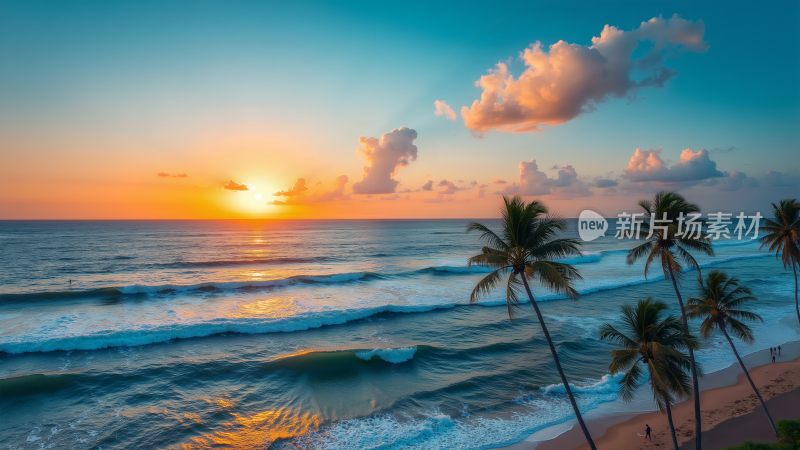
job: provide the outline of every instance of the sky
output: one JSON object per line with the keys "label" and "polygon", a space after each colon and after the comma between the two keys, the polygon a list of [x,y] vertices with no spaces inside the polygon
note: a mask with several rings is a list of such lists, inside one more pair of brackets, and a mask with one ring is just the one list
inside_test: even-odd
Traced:
{"label": "sky", "polygon": [[800,181],[800,3],[705,2],[617,1],[420,2],[90,1],[57,2],[0,0],[0,219],[411,218],[473,218],[498,216],[501,194],[541,200],[555,213],[572,218],[587,207],[609,216],[636,208],[637,201],[663,189],[676,190],[709,211],[766,211],[770,202],[798,196]]}

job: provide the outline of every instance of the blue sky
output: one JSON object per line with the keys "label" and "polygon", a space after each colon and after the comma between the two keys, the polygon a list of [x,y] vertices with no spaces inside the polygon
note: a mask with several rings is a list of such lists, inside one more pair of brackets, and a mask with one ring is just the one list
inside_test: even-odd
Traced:
{"label": "blue sky", "polygon": [[[281,148],[265,148],[269,162],[282,171],[275,182],[286,186],[296,177],[326,182],[343,173],[355,182],[366,163],[358,151],[359,136],[378,137],[404,125],[417,131],[418,158],[395,172],[400,189],[415,190],[428,179],[475,180],[483,184],[497,178],[515,181],[520,161],[536,160],[540,169],[571,164],[581,177],[620,177],[634,149],[661,149],[664,161],[674,162],[683,148],[705,149],[721,171],[741,171],[755,178],[775,169],[797,179],[800,107],[800,48],[796,24],[800,22],[800,3],[778,2],[771,4],[699,2],[491,2],[308,2],[296,3],[189,1],[149,2],[76,2],[2,1],[0,7],[0,130],[5,136],[2,154],[8,177],[18,185],[54,176],[20,155],[31,152],[90,158],[92,152],[153,160],[153,172],[187,157],[203,138],[251,130],[282,142],[301,142],[302,159]],[[456,110],[481,96],[475,82],[501,61],[508,61],[515,76],[523,70],[518,54],[537,40],[546,48],[560,39],[587,47],[606,24],[630,31],[652,17],[675,15],[703,23],[707,50],[701,52],[671,51],[663,64],[677,73],[661,87],[639,89],[622,98],[607,98],[573,119],[532,132],[514,133],[493,130],[477,136],[460,118],[453,122],[433,114],[433,100],[442,99]],[[77,169],[70,180],[88,176]]]}

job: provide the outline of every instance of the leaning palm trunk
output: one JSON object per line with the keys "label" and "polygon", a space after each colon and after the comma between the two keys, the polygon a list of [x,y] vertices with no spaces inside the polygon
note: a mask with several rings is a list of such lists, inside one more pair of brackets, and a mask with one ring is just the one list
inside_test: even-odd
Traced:
{"label": "leaning palm trunk", "polygon": [[794,296],[796,308],[796,313],[800,323],[800,304],[798,301],[798,285],[797,266],[797,262],[792,262],[792,265],[794,277]]}
{"label": "leaning palm trunk", "polygon": [[760,402],[765,413],[776,436],[777,436],[777,428],[764,400],[752,379],[736,348],[725,327],[724,324],[720,324],[720,328],[734,353],[753,391]]}
{"label": "leaning palm trunk", "polygon": [[672,414],[670,402],[669,400],[665,400],[665,409],[667,416],[673,444],[675,450],[679,450],[679,445],[677,440],[675,428],[674,426]]}
{"label": "leaning palm trunk", "polygon": [[[701,434],[702,432],[701,418],[700,397],[699,385],[697,369],[693,349],[689,346],[688,353],[691,365],[692,385],[693,390],[692,394],[694,406],[695,424],[695,435],[696,449],[701,450],[702,444]],[[687,317],[683,300],[678,287],[674,272],[671,266],[667,265],[670,279],[672,283],[680,308],[682,321],[687,331],[689,330]]]}
{"label": "leaning palm trunk", "polygon": [[522,280],[530,302],[536,314],[544,335],[549,347],[558,372],[581,429],[584,434],[588,444],[592,450],[596,450],[596,447],[581,414],[564,372],[561,366],[560,361],[550,335],[546,326],[542,315],[530,288],[525,275],[523,273]]}

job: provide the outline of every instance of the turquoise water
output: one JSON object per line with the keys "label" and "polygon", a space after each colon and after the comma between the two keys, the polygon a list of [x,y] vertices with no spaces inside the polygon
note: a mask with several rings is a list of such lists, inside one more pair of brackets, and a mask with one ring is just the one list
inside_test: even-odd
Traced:
{"label": "turquoise water", "polygon": [[[15,448],[72,447],[201,447],[216,446],[298,448],[490,448],[519,441],[537,430],[569,420],[571,413],[537,324],[525,304],[515,311],[515,321],[509,322],[501,291],[477,305],[467,305],[468,295],[482,270],[465,268],[466,258],[480,248],[476,236],[464,234],[465,221],[193,222],[0,222],[0,412],[0,446]],[[583,296],[574,302],[535,287],[566,370],[584,411],[618,399],[616,379],[607,375],[608,346],[597,339],[598,326],[617,317],[619,306],[650,294],[674,304],[671,287],[655,272],[645,281],[641,265],[626,266],[623,252],[630,243],[605,238],[585,244],[584,255],[570,259],[585,277],[577,285]],[[717,257],[700,259],[704,267],[722,268],[755,290],[764,323],[755,325],[757,342],[740,347],[746,353],[799,338],[793,312],[791,274],[753,242],[726,242],[716,245]],[[714,339],[698,353],[707,373],[729,365],[733,359],[722,340]],[[694,276],[686,275],[683,282],[687,296],[694,292]]]}

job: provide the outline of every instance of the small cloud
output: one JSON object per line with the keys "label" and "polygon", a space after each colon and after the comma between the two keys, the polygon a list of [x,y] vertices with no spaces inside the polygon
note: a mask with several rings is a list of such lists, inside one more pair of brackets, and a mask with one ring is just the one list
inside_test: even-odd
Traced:
{"label": "small cloud", "polygon": [[277,196],[281,196],[290,197],[300,195],[309,189],[306,185],[306,180],[303,178],[298,178],[292,188],[285,190],[276,192],[272,195]]}
{"label": "small cloud", "polygon": [[184,173],[174,173],[162,172],[158,172],[157,175],[158,177],[171,178],[188,178],[188,174]]}
{"label": "small cloud", "polygon": [[714,179],[712,184],[716,185],[719,189],[727,191],[736,191],[745,188],[753,188],[758,187],[759,183],[756,179],[748,176],[744,173],[739,171],[733,171],[731,172],[726,172],[722,178]]}
{"label": "small cloud", "polygon": [[710,159],[708,151],[703,149],[696,151],[686,147],[681,153],[679,159],[675,164],[669,165],[662,159],[660,150],[643,150],[636,148],[624,171],[624,176],[631,181],[638,182],[646,181],[667,183],[692,182],[698,182],[706,179],[724,177],[724,173],[717,169],[716,162]]}
{"label": "small cloud", "polygon": [[438,192],[441,194],[445,194],[448,195],[453,194],[462,189],[454,183],[448,180],[443,179],[436,185],[440,188]]}
{"label": "small cloud", "polygon": [[555,177],[551,177],[539,169],[536,160],[520,161],[519,166],[519,182],[509,184],[501,193],[508,195],[540,195],[555,194],[564,197],[577,197],[589,195],[590,191],[588,185],[580,179],[574,167],[570,165],[554,166],[552,170],[556,171]]}
{"label": "small cloud", "polygon": [[766,186],[778,188],[792,188],[797,189],[800,185],[800,175],[796,173],[792,174],[773,170],[768,172],[764,177],[764,183]]}
{"label": "small cloud", "polygon": [[[273,195],[286,197],[286,200],[275,200],[270,203],[277,205],[292,205],[318,203],[323,202],[347,199],[346,187],[349,180],[346,175],[339,175],[334,182],[334,186],[331,190],[323,191],[308,192],[305,179],[299,178],[291,189],[277,192]],[[318,181],[315,186],[321,186],[324,184]]]}
{"label": "small cloud", "polygon": [[598,188],[610,188],[615,187],[619,184],[616,180],[608,178],[597,178],[594,182],[594,186]]}
{"label": "small cloud", "polygon": [[425,184],[422,185],[421,189],[424,191],[431,191],[433,188],[433,182],[432,180],[428,180]]}
{"label": "small cloud", "polygon": [[245,184],[241,184],[233,181],[234,180],[230,180],[222,187],[227,190],[238,191],[246,191],[249,189],[248,188]]}
{"label": "small cloud", "polygon": [[403,127],[382,135],[379,139],[371,137],[360,137],[361,151],[367,160],[368,165],[364,169],[364,174],[362,180],[353,184],[353,192],[359,194],[377,194],[394,193],[399,182],[393,178],[398,168],[406,166],[417,158],[417,147],[413,143],[417,136],[417,132],[407,127]]}
{"label": "small cloud", "polygon": [[452,121],[456,121],[456,113],[451,106],[444,101],[436,99],[434,103],[435,109],[434,114],[437,116],[442,116]]}

